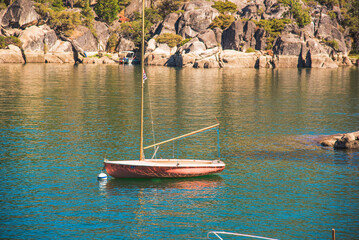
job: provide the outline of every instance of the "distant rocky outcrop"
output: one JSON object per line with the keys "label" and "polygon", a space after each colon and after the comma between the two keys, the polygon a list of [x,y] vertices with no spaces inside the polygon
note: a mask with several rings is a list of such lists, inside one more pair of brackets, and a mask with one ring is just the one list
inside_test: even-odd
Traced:
{"label": "distant rocky outcrop", "polygon": [[[154,37],[149,41],[152,45],[147,48],[146,55],[148,59],[147,63],[158,65],[160,61],[152,61],[160,58],[163,63],[168,66],[184,67],[188,66],[201,68],[220,67],[281,68],[303,67],[320,68],[336,68],[343,65],[351,66],[351,62],[347,56],[350,46],[344,34],[338,28],[338,23],[326,14],[317,10],[313,10],[313,22],[300,29],[295,23],[286,25],[279,35],[275,38],[263,28],[259,27],[253,20],[266,20],[283,18],[286,9],[276,1],[257,1],[253,3],[245,4],[241,1],[232,1],[238,5],[237,19],[226,29],[222,30],[218,28],[211,29],[209,27],[214,18],[218,16],[219,12],[211,7],[213,3],[203,0],[196,0],[183,5],[181,13],[171,13],[159,24]],[[161,51],[156,51],[154,42],[156,36],[164,33],[175,33],[192,40],[180,47],[172,55],[173,49],[166,48],[161,44]],[[273,47],[268,46],[272,40]],[[320,12],[316,16],[316,11]]]}
{"label": "distant rocky outcrop", "polygon": [[352,149],[359,150],[359,131],[355,132],[354,132],[342,134],[336,134],[334,135],[321,137],[317,139],[317,141],[320,145],[325,146],[333,147],[335,149]]}
{"label": "distant rocky outcrop", "polygon": [[[212,68],[232,67],[261,68],[288,68],[297,67],[320,68],[336,68],[340,66],[349,66],[356,61],[348,58],[351,47],[351,40],[348,34],[348,30],[339,25],[342,14],[338,7],[329,8],[321,5],[312,6],[310,11],[311,22],[303,26],[297,23],[292,14],[288,14],[288,6],[277,0],[257,0],[253,1],[231,0],[237,7],[236,11],[224,12],[213,8],[214,1],[200,0],[188,0],[178,7],[177,11],[170,13],[160,21],[155,23],[150,30],[150,39],[146,39],[145,63],[151,65],[159,65],[181,67]],[[102,57],[95,59],[86,59],[87,56],[95,56],[109,49],[114,49],[118,52],[123,51],[139,51],[135,34],[122,34],[120,22],[135,18],[136,12],[143,6],[137,1],[131,1],[120,18],[111,25],[91,19],[91,22],[76,24],[71,31],[66,32],[54,26],[49,20],[49,15],[42,13],[41,18],[34,8],[32,0],[16,0],[6,9],[0,12],[0,36],[13,37],[18,37],[22,43],[20,53],[14,46],[1,50],[2,57],[8,54],[14,57],[2,58],[3,62],[75,63],[109,63],[117,60],[113,57],[109,61]],[[185,40],[175,46],[162,42],[156,42],[159,36],[165,34],[180,35]],[[231,21],[224,27],[213,23],[225,15]],[[146,7],[160,5],[160,0],[146,0]],[[78,8],[64,10],[67,14],[74,13],[81,14],[82,10]],[[275,29],[267,28],[277,20]],[[302,8],[307,9],[305,3],[300,1]],[[22,60],[14,56],[22,56]],[[290,18],[283,22],[284,17]],[[97,2],[91,1],[92,6]],[[79,15],[81,19],[85,16]]]}

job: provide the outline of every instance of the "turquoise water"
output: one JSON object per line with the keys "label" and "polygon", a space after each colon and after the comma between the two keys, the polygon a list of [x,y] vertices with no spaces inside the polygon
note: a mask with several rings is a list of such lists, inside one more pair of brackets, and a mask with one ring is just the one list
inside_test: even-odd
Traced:
{"label": "turquoise water", "polygon": [[[318,146],[312,140],[317,136],[359,130],[359,68],[342,68],[333,70],[297,69],[264,70],[244,69],[179,69],[156,67],[147,68],[149,86],[146,90],[146,109],[152,108],[156,141],[160,141],[214,124],[217,118],[221,124],[220,134],[222,159],[228,164],[221,174],[199,178],[181,179],[123,180],[110,178],[107,182],[98,182],[96,178],[102,167],[102,159],[137,159],[139,154],[139,121],[140,71],[136,66],[121,66],[29,64],[25,65],[0,65],[0,162],[2,178],[0,192],[0,239],[205,239],[208,231],[217,230],[251,234],[281,239],[331,239],[331,228],[336,228],[337,239],[359,239],[359,152],[336,151]],[[216,131],[209,131],[201,135],[162,147],[159,157],[184,157],[213,158],[217,157]],[[146,145],[152,144],[151,124],[145,124]],[[150,120],[150,112],[146,111],[145,119]]]}

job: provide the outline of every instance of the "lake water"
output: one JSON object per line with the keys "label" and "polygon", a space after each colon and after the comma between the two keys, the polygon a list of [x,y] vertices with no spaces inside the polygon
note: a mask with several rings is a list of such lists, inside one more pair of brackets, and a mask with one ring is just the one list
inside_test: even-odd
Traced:
{"label": "lake water", "polygon": [[[186,179],[155,179],[125,180],[109,178],[108,182],[98,182],[96,178],[103,166],[103,159],[138,159],[139,138],[140,68],[131,66],[33,64],[19,65],[0,65],[0,162],[2,178],[0,192],[0,239],[205,239],[208,231],[217,230],[251,234],[281,239],[331,239],[331,229],[335,227],[337,239],[359,239],[359,152],[336,151],[318,146],[312,141],[316,136],[359,131],[359,68],[319,69],[179,69],[159,67],[147,67],[149,87],[145,89],[146,109],[152,109],[156,141],[161,141],[204,127],[220,122],[221,156],[227,167],[220,175]],[[216,131],[209,132],[161,148],[160,157],[171,157],[178,154],[182,158],[217,158]],[[146,146],[152,143],[151,124],[145,123]],[[150,119],[150,111],[146,111],[145,118]]]}

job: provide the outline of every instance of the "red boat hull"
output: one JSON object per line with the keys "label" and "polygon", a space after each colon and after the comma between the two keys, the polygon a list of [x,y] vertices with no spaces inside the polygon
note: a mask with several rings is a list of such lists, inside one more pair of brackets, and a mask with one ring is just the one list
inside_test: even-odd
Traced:
{"label": "red boat hull", "polygon": [[[176,164],[176,161],[167,160],[167,164],[155,161],[156,166],[151,166],[151,164],[137,164],[141,161],[132,161],[135,164],[131,164],[131,161],[127,161],[125,163],[121,163],[121,161],[111,162],[104,162],[107,173],[111,176],[115,178],[170,178],[193,177],[200,176],[222,172],[225,167],[224,163],[220,161],[216,162],[213,164],[205,164],[202,162],[210,162],[212,161],[192,160],[185,160],[186,162],[180,161],[180,164]],[[191,164],[186,164],[189,162]]]}

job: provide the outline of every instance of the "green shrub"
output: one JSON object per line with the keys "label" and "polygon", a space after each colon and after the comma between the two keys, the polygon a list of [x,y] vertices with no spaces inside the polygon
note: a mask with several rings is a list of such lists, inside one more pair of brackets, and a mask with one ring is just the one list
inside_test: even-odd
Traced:
{"label": "green shrub", "polygon": [[63,5],[63,4],[62,0],[53,0],[52,5],[53,6],[49,7],[55,11],[61,11],[65,9]]}
{"label": "green shrub", "polygon": [[[118,32],[120,36],[125,38],[130,39],[135,42],[134,43],[138,49],[141,45],[142,37],[142,22],[141,20],[137,20],[135,21],[122,23]],[[149,33],[150,26],[152,25],[149,21],[145,21],[145,37],[144,35],[145,40],[147,40],[151,37]]]}
{"label": "green shrub", "polygon": [[[145,11],[145,20],[152,24],[153,24],[157,23],[163,20],[162,16],[160,15],[158,11],[151,8],[146,8]],[[142,18],[140,13],[139,12],[135,12],[134,14],[135,20],[139,20],[142,21]]]}
{"label": "green shrub", "polygon": [[49,26],[57,32],[62,33],[63,33],[68,36],[71,35],[71,34],[75,27],[81,24],[81,15],[79,12],[63,11],[58,12],[51,9],[45,9],[45,12],[47,12],[49,17]]}
{"label": "green shrub", "polygon": [[48,8],[49,8],[55,11],[60,11],[65,10],[65,8],[63,4],[63,1],[61,0],[35,0],[36,3],[40,3],[47,7]]}
{"label": "green shrub", "polygon": [[180,42],[180,46],[182,46],[189,42],[192,38],[187,38],[185,39]]}
{"label": "green shrub", "polygon": [[[92,26],[92,31],[91,29],[91,24],[93,19],[92,20],[89,9],[87,14],[85,8],[82,13],[71,11],[62,10],[64,11],[55,11],[51,8],[47,7],[46,4],[40,3],[35,3],[35,9],[39,15],[48,20],[47,24],[58,33],[62,33],[68,36],[71,35],[76,26],[83,24],[89,27],[91,31],[95,32]],[[92,17],[93,18],[93,14]]]}
{"label": "green shrub", "polygon": [[55,31],[64,33],[65,35],[70,36],[75,28],[77,26],[81,24],[81,22],[80,13],[76,12],[62,11],[60,12],[55,12],[51,14],[50,27],[54,29]]}
{"label": "green shrub", "polygon": [[246,51],[246,53],[250,53],[255,52],[255,49],[251,48],[248,48]]}
{"label": "green shrub", "polygon": [[[140,48],[142,36],[141,38],[142,26],[142,19],[141,14],[137,12],[133,14],[135,21],[122,23],[120,29],[119,34],[123,37],[133,40],[136,46]],[[154,24],[159,22],[162,21],[162,15],[160,15],[158,11],[151,8],[146,8],[145,11],[145,40],[147,40],[151,37],[149,33],[150,29]]]}
{"label": "green shrub", "polygon": [[337,18],[337,14],[333,11],[329,11],[328,14],[332,20],[336,19]]}
{"label": "green shrub", "polygon": [[183,40],[181,36],[171,33],[165,33],[155,38],[156,42],[161,43],[165,43],[171,48],[176,46],[181,43],[182,39]]}
{"label": "green shrub", "polygon": [[94,14],[92,9],[90,8],[89,3],[88,1],[85,1],[84,6],[81,12],[82,16],[83,16],[82,20],[82,24],[88,27],[96,39],[98,38],[96,30],[95,30],[93,22],[94,22]]}
{"label": "green shrub", "polygon": [[215,17],[215,18],[212,22],[209,27],[213,29],[217,27],[223,29],[225,29],[229,27],[235,20],[235,18],[234,17],[230,15],[220,14],[219,16]]}
{"label": "green shrub", "polygon": [[341,9],[341,13],[343,18],[341,21],[341,24],[346,27],[349,31],[350,37],[351,37],[352,45],[351,53],[356,54],[354,53],[359,53],[359,5],[359,1],[352,0],[354,1],[349,1],[345,6],[345,7]]}
{"label": "green shrub", "polygon": [[5,0],[0,0],[0,11],[7,8],[7,6],[5,2],[3,1]]}
{"label": "green shrub", "polygon": [[178,10],[174,12],[177,13],[178,13],[178,14],[186,12],[183,10]]}
{"label": "green shrub", "polygon": [[5,48],[9,45],[15,45],[21,48],[22,47],[22,43],[17,37],[11,36],[10,37],[0,36],[0,49],[4,49]]}
{"label": "green shrub", "polygon": [[185,2],[185,0],[162,0],[157,6],[158,12],[162,17],[163,18],[164,18],[169,14],[173,12],[177,11],[181,4]]}
{"label": "green shrub", "polygon": [[334,40],[323,40],[324,43],[329,46],[336,50],[337,50],[339,49],[339,45],[337,41],[333,39]]}
{"label": "green shrub", "polygon": [[131,0],[119,0],[118,2],[120,9],[120,11],[124,10],[131,2]]}
{"label": "green shrub", "polygon": [[219,12],[223,14],[227,12],[234,13],[237,11],[237,5],[232,2],[228,1],[224,2],[220,1],[216,1],[212,7],[213,8],[217,9]]}
{"label": "green shrub", "polygon": [[288,6],[289,7],[289,11],[285,14],[287,14],[291,16],[295,19],[298,26],[303,27],[307,25],[312,21],[310,16],[309,14],[309,10],[307,9],[303,10],[301,3],[297,0],[280,0],[280,1],[284,6]]}
{"label": "green shrub", "polygon": [[141,24],[139,21],[135,21],[131,22],[127,22],[121,23],[119,32],[121,36],[125,38],[134,40],[134,41],[137,46],[141,45],[141,33],[142,29]]}
{"label": "green shrub", "polygon": [[273,44],[275,39],[281,32],[284,29],[285,25],[291,23],[291,19],[287,19],[283,18],[285,19],[274,19],[266,20],[262,19],[259,21],[254,21],[258,27],[263,28],[264,28],[269,35],[266,40],[266,50],[269,50],[273,48]]}
{"label": "green shrub", "polygon": [[318,3],[317,2],[313,0],[309,0],[308,2],[307,0],[307,6],[314,8],[317,7]]}
{"label": "green shrub", "polygon": [[318,2],[322,5],[324,5],[328,7],[332,7],[338,5],[339,3],[339,1],[337,0],[315,0]]}
{"label": "green shrub", "polygon": [[118,14],[120,10],[120,7],[117,0],[98,0],[96,5],[95,5],[94,9],[96,13],[99,17],[102,20],[110,24],[111,23],[116,19]]}
{"label": "green shrub", "polygon": [[273,47],[273,45],[275,38],[271,36],[267,38],[266,41],[266,46],[267,44],[266,49],[267,50],[271,50]]}
{"label": "green shrub", "polygon": [[356,59],[359,59],[359,54],[351,53],[348,55],[348,57]]}
{"label": "green shrub", "polygon": [[119,41],[119,38],[117,34],[116,33],[112,33],[112,34],[109,38],[107,44],[107,51],[110,52],[114,52],[116,48]]}
{"label": "green shrub", "polygon": [[94,20],[94,14],[92,10],[89,5],[89,2],[87,1],[86,0],[83,8],[81,11],[81,13],[87,20],[88,21],[90,22]]}
{"label": "green shrub", "polygon": [[291,23],[291,20],[287,19],[283,18],[285,19],[274,19],[266,20],[262,19],[259,21],[253,21],[258,27],[263,28],[272,36],[275,37],[279,35],[284,28],[286,24],[287,24]]}

